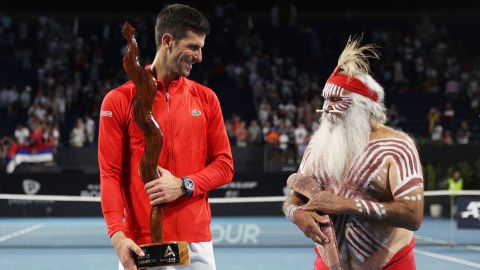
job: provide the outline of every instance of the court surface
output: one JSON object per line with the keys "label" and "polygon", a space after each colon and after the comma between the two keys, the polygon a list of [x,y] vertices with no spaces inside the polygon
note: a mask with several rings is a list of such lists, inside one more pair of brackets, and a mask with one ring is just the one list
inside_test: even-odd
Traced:
{"label": "court surface", "polygon": [[[103,269],[118,269],[118,260],[106,235],[103,218],[78,218],[74,219],[54,218],[47,219],[29,218],[18,219],[2,218],[0,222],[0,270],[30,270],[35,269],[44,270],[68,269],[72,270]],[[266,217],[232,218],[214,218],[212,224],[213,239],[220,244],[214,248],[218,270],[262,269],[291,270],[313,269],[314,254],[313,247],[308,247],[311,243],[296,228],[283,217]],[[477,244],[480,237],[480,230],[456,230],[450,221],[425,218],[422,228],[416,232],[418,244],[415,249],[417,265],[417,269],[444,270],[480,269],[480,246],[465,244],[453,247],[437,244],[453,237],[459,243],[470,240]],[[279,247],[252,247],[253,240]],[[70,242],[82,247],[68,247]],[[229,247],[228,243],[235,243],[236,247]],[[237,247],[243,243],[251,246]],[[298,247],[280,246],[290,244]],[[259,237],[253,239],[252,234]]]}
{"label": "court surface", "polygon": [[[24,270],[41,269],[58,270],[62,269],[80,270],[117,269],[118,265],[117,258],[112,249],[108,248],[34,248],[20,248],[16,249],[0,249],[0,269],[10,270]],[[218,270],[242,270],[246,269],[257,270],[273,269],[280,270],[290,270],[313,269],[314,253],[311,248],[215,248],[215,253]],[[416,248],[417,269],[440,270],[453,269],[457,270],[468,269],[480,269],[480,250],[470,249],[462,247],[426,247]]]}

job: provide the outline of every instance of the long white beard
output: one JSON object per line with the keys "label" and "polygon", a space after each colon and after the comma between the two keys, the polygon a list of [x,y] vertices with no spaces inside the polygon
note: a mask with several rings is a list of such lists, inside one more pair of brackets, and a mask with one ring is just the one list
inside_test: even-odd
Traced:
{"label": "long white beard", "polygon": [[348,171],[357,157],[363,153],[369,141],[369,137],[371,130],[369,115],[366,109],[354,102],[349,109],[345,118],[342,118],[330,113],[324,113],[321,119],[320,126],[311,139],[312,146],[313,168],[325,170],[329,176],[338,182],[343,182],[343,177],[347,176]]}

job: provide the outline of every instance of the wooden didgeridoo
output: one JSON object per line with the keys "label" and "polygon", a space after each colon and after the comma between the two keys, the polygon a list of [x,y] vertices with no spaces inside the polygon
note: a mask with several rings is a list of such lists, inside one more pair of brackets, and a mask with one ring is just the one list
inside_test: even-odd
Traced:
{"label": "wooden didgeridoo", "polygon": [[[140,177],[145,184],[157,178],[161,175],[157,167],[158,159],[163,143],[163,136],[160,125],[155,120],[151,111],[157,87],[155,79],[148,71],[141,67],[138,61],[138,45],[135,38],[135,30],[130,23],[125,22],[122,28],[122,33],[128,42],[127,48],[123,58],[123,66],[126,72],[135,85],[136,89],[133,105],[133,118],[136,124],[142,132],[144,136],[145,147],[139,169]],[[184,265],[189,265],[188,243],[183,241],[175,242],[163,242],[163,221],[164,209],[163,205],[154,205],[151,210],[150,217],[150,231],[152,244],[142,245],[141,248],[154,245],[157,243],[164,245],[171,243],[178,244],[180,259],[180,263],[164,263],[158,265],[169,265],[173,264]]]}
{"label": "wooden didgeridoo", "polygon": [[[318,250],[321,254],[325,264],[329,267],[330,270],[341,270],[341,263],[340,265],[338,246],[336,242],[336,238],[334,229],[332,221],[329,216],[329,225],[320,225],[320,228],[323,233],[326,234],[330,241],[323,245],[324,250]],[[305,176],[301,174],[297,173],[292,173],[289,177],[287,181],[287,186],[296,192],[310,199],[316,194],[317,194],[323,190],[313,177],[309,176]]]}

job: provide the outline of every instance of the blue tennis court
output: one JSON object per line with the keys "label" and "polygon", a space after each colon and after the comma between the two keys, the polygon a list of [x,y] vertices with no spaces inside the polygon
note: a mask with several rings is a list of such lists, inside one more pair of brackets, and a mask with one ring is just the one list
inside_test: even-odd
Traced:
{"label": "blue tennis court", "polygon": [[[111,248],[19,248],[15,249],[2,249],[0,255],[0,269],[17,270],[46,269],[56,270],[65,269],[79,270],[117,269],[118,265],[117,257]],[[215,249],[215,253],[218,269],[235,270],[242,270],[246,269],[259,270],[271,269],[288,270],[313,269],[312,265],[315,257],[312,248],[235,248],[221,247]],[[416,248],[417,269],[435,269],[442,270],[453,269],[457,270],[468,269],[480,269],[480,250],[469,249],[464,247],[430,247]]]}
{"label": "blue tennis court", "polygon": [[[118,261],[106,234],[103,218],[0,218],[0,269],[24,270],[37,269],[73,269],[117,269]],[[212,222],[212,230],[215,246],[215,253],[218,269],[234,270],[239,269],[270,269],[287,270],[312,269],[315,254],[308,240],[291,224],[284,217],[215,217]],[[448,220],[425,218],[422,228],[417,232],[418,244],[415,251],[418,269],[480,269],[480,246],[461,244],[466,241],[477,242],[480,237],[480,230],[462,231],[445,226],[453,225]],[[439,245],[432,240],[445,241],[455,235],[456,246]],[[445,233],[436,232],[435,227]],[[446,233],[451,229],[454,233]],[[442,240],[440,236],[446,236]]]}

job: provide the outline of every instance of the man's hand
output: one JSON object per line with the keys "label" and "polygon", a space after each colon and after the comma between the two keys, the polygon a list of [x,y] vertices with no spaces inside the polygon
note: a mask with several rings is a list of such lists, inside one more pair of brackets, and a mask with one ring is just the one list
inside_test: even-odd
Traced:
{"label": "man's hand", "polygon": [[348,199],[344,197],[338,196],[329,191],[321,191],[313,196],[305,205],[299,207],[299,210],[310,211],[316,211],[327,214],[341,214],[345,212],[348,208],[348,207],[352,202]]}
{"label": "man's hand", "polygon": [[119,231],[114,233],[111,238],[112,244],[116,253],[119,258],[121,263],[125,270],[137,270],[136,264],[132,255],[132,251],[139,256],[144,256],[142,249],[131,239],[126,237],[123,232]]}
{"label": "man's hand", "polygon": [[167,170],[163,168],[159,167],[158,168],[161,174],[160,178],[153,180],[145,184],[145,189],[150,199],[150,203],[153,205],[158,205],[163,203],[167,203],[175,200],[179,197],[183,195],[182,187],[182,183],[181,179],[174,176]]}
{"label": "man's hand", "polygon": [[325,215],[320,215],[313,211],[305,211],[298,208],[293,212],[293,219],[294,223],[298,226],[305,235],[310,238],[316,243],[321,244],[328,243],[330,240],[327,235],[322,232],[319,225],[330,225],[329,218]]}

